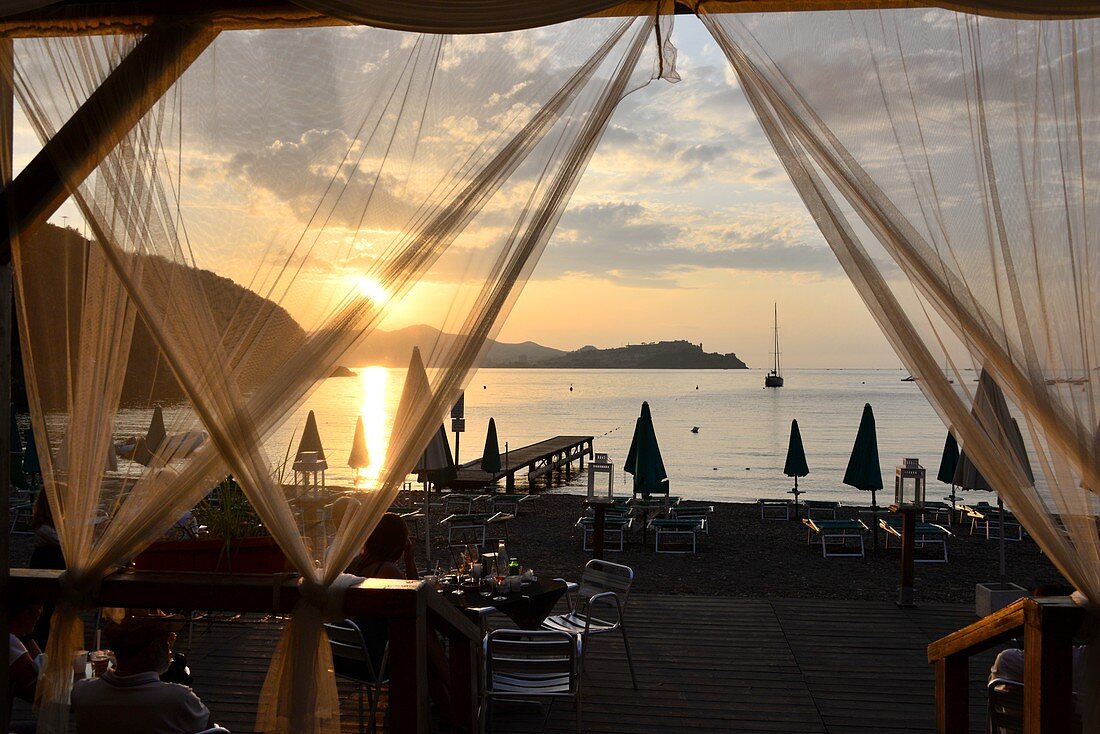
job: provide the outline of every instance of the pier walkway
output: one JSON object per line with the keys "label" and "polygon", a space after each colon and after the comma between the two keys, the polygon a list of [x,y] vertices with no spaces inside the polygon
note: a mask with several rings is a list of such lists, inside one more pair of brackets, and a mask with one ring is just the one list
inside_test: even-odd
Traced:
{"label": "pier walkway", "polygon": [[477,488],[491,485],[504,477],[507,491],[515,490],[515,473],[527,469],[529,480],[563,471],[567,479],[571,475],[573,462],[579,462],[579,471],[583,471],[585,456],[591,458],[593,451],[593,436],[557,436],[546,440],[514,449],[500,455],[501,470],[491,474],[481,469],[482,457],[458,466],[457,478],[447,485],[456,490]]}
{"label": "pier walkway", "polygon": [[[640,595],[631,594],[626,617],[641,690],[632,690],[620,639],[610,635],[592,642],[584,691],[584,731],[598,733],[686,732],[868,734],[880,732],[935,732],[934,672],[925,655],[928,643],[974,620],[971,605],[931,604],[900,610],[893,602]],[[237,734],[253,732],[255,706],[271,653],[284,624],[278,621],[260,625],[222,624],[197,628],[189,661],[196,674],[195,689],[225,727]],[[993,657],[991,652],[972,658],[970,670],[971,732],[984,731],[984,680]],[[495,720],[495,732],[540,731],[542,714],[532,706],[501,708]],[[572,706],[554,705],[546,732],[573,732]],[[357,732],[357,704],[351,688],[343,685],[342,730]]]}

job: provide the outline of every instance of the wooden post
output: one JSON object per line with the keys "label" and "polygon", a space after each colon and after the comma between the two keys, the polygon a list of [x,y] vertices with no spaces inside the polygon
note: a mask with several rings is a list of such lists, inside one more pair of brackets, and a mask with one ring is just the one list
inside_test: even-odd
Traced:
{"label": "wooden post", "polygon": [[180,77],[184,71],[216,37],[218,32],[207,24],[152,31],[128,54],[34,158],[0,195],[0,261],[8,261],[12,242],[30,235],[55,212],[70,195],[69,187],[81,183]]}
{"label": "wooden post", "polygon": [[596,559],[603,559],[604,549],[604,541],[606,521],[605,516],[606,507],[603,503],[595,504],[594,511],[593,546],[593,554]]}
{"label": "wooden post", "polygon": [[1024,734],[1058,734],[1072,731],[1073,711],[1072,670],[1072,647],[1076,624],[1056,606],[1047,607],[1042,599],[1028,599],[1025,608],[1024,645],[1025,655],[1024,688]]}
{"label": "wooden post", "polygon": [[935,666],[935,685],[938,734],[969,734],[969,682],[968,659],[965,655],[953,655],[937,660]]}
{"label": "wooden post", "polygon": [[899,592],[898,606],[906,607],[914,606],[914,577],[916,508],[912,507],[899,507],[894,509],[902,515],[901,581]]}
{"label": "wooden post", "polygon": [[479,685],[479,660],[477,648],[472,641],[452,629],[448,635],[449,647],[450,697],[452,722],[459,727],[464,727],[467,732],[476,732]]}
{"label": "wooden post", "polygon": [[419,600],[417,616],[391,618],[388,625],[390,649],[401,652],[389,657],[388,664],[390,679],[389,692],[391,730],[397,732],[408,732],[412,734],[426,734],[429,730],[427,676],[427,630],[424,624],[425,613],[423,602]]}
{"label": "wooden post", "polygon": [[[10,418],[7,414],[10,409],[12,344],[12,265],[9,250],[0,253],[0,443],[0,480],[5,488],[3,500],[0,504],[0,553],[3,557],[3,566],[0,572],[0,599],[6,599],[8,591],[10,552],[10,441],[9,432]],[[13,91],[5,71],[12,69],[13,53],[13,42],[9,39],[0,40],[0,185],[6,186],[12,178],[13,114]],[[8,732],[10,708],[6,703],[0,703],[0,732]],[[7,696],[10,674],[9,665],[3,665],[0,674],[0,692]],[[0,604],[0,637],[8,637],[9,621],[5,610]]]}

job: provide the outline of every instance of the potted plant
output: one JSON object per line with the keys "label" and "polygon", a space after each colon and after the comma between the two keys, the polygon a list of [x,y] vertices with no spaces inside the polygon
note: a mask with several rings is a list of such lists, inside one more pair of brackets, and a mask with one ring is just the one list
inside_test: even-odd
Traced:
{"label": "potted plant", "polygon": [[270,535],[231,474],[221,481],[193,510],[193,526],[200,529],[193,537],[159,541],[152,544],[134,559],[134,566],[139,570],[162,571],[252,573],[277,573],[291,570],[284,554]]}

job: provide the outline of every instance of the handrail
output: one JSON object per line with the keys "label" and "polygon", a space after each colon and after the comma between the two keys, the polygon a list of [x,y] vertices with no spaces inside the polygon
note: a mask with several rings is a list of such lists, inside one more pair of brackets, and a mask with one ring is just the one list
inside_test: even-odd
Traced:
{"label": "handrail", "polygon": [[[394,731],[416,733],[429,731],[428,700],[428,641],[432,629],[448,638],[450,655],[452,720],[473,731],[476,725],[476,688],[481,629],[424,582],[392,579],[366,579],[345,591],[343,613],[350,617],[371,617],[387,621],[391,649],[400,653],[389,655],[390,691],[390,720]],[[232,574],[140,571],[124,568],[104,578],[92,596],[95,606],[150,607],[288,614],[301,599],[297,574]],[[57,597],[59,570],[13,568],[6,593],[49,599]]]}
{"label": "handrail", "polygon": [[1074,635],[1085,616],[1085,610],[1068,597],[1022,598],[998,611],[928,645],[928,660],[936,666],[937,731],[941,734],[969,734],[969,657],[1024,633],[1024,734],[1063,734],[1072,730],[1073,711],[1072,690],[1072,648]]}

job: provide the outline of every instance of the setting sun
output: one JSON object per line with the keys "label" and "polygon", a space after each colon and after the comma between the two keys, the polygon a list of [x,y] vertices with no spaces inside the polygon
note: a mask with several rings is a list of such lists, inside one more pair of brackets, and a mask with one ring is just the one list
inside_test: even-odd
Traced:
{"label": "setting sun", "polygon": [[368,276],[360,276],[355,279],[356,287],[359,293],[380,305],[384,304],[389,301],[391,296],[388,290],[372,277]]}

